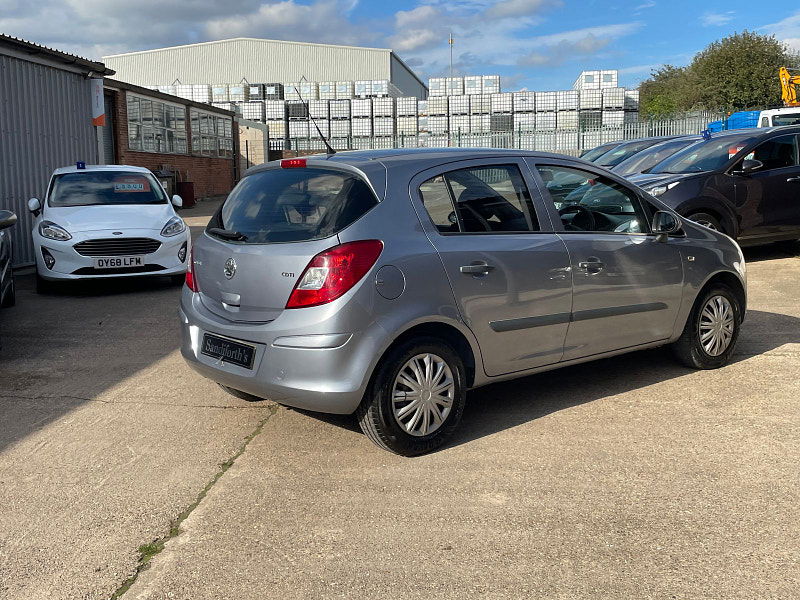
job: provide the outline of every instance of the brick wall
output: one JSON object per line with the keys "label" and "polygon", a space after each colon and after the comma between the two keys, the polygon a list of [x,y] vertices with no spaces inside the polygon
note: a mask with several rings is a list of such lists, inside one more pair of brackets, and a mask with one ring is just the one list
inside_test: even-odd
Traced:
{"label": "brick wall", "polygon": [[[228,194],[236,183],[235,162],[234,158],[215,158],[193,155],[163,154],[128,150],[127,103],[124,91],[113,91],[114,101],[114,113],[113,117],[116,163],[144,167],[153,170],[167,169],[178,173],[178,181],[190,181],[194,183],[195,197],[199,199]],[[189,117],[189,109],[187,106],[186,120],[188,147],[191,148],[191,127]],[[238,155],[238,129],[234,123],[233,130],[234,157]],[[180,103],[180,99],[176,98],[173,102]]]}

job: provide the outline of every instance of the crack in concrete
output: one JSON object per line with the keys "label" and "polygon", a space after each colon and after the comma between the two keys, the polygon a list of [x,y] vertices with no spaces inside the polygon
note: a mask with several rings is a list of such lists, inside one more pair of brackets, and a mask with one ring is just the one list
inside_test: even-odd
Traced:
{"label": "crack in concrete", "polygon": [[233,455],[220,464],[220,468],[198,494],[194,501],[181,512],[171,523],[167,534],[149,543],[138,546],[139,559],[134,573],[125,580],[114,592],[108,600],[116,600],[122,597],[136,581],[141,573],[149,567],[150,561],[162,551],[168,542],[182,533],[180,526],[200,504],[207,495],[225,473],[245,451],[252,440],[260,434],[268,420],[277,412],[277,405],[266,407],[270,413],[261,420],[252,432],[246,437],[241,445]]}

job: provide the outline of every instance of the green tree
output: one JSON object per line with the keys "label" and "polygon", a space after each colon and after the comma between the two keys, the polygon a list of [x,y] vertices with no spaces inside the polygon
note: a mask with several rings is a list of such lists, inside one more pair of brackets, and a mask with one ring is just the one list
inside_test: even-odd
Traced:
{"label": "green tree", "polygon": [[686,68],[678,68],[667,65],[653,72],[650,78],[642,83],[640,90],[640,109],[645,115],[662,116],[669,113],[696,109],[733,111],[751,108],[762,108],[779,104],[781,96],[777,70],[782,66],[794,64],[798,59],[775,37],[744,31],[714,42],[696,55]]}

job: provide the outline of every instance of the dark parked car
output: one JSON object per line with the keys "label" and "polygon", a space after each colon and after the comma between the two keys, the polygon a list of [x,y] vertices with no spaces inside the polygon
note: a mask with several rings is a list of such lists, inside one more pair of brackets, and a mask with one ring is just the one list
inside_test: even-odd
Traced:
{"label": "dark parked car", "polygon": [[15,224],[17,220],[16,216],[13,212],[6,210],[0,210],[0,308],[12,307],[15,303],[15,286],[12,269],[12,250],[10,236],[5,230]]}
{"label": "dark parked car", "polygon": [[751,245],[800,238],[800,125],[774,128],[735,130],[715,134],[711,139],[691,146],[673,155],[651,169],[649,173],[631,177],[632,181],[689,219],[738,239],[741,245]]}
{"label": "dark parked car", "polygon": [[613,171],[621,176],[626,177],[642,173],[647,173],[652,168],[664,160],[681,150],[689,146],[702,140],[702,137],[698,135],[692,135],[678,138],[658,143],[635,154],[624,160],[612,168]]}
{"label": "dark parked car", "polygon": [[623,143],[621,140],[612,142],[605,143],[583,152],[580,156],[583,160],[592,162],[597,158]]}
{"label": "dark parked car", "polygon": [[591,159],[583,158],[604,167],[611,168],[634,155],[658,143],[672,139],[678,136],[662,136],[656,137],[644,138],[626,141],[611,149],[597,158]]}

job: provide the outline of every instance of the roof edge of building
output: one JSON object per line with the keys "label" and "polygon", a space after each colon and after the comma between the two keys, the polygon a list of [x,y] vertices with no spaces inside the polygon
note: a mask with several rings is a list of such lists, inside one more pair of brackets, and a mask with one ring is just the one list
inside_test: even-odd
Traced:
{"label": "roof edge of building", "polygon": [[103,56],[103,59],[117,58],[135,55],[165,51],[177,49],[225,43],[236,41],[248,41],[269,42],[309,46],[334,47],[385,52],[393,53],[392,49],[372,47],[322,43],[314,42],[305,42],[290,40],[284,40],[263,38],[243,37],[235,37],[225,39],[194,43],[142,50]]}
{"label": "roof edge of building", "polygon": [[0,33],[0,46],[7,46],[32,57],[37,55],[54,60],[63,64],[81,67],[89,71],[95,72],[99,75],[111,75],[116,74],[114,70],[107,67],[102,62],[90,60],[86,58],[64,52],[5,34]]}

